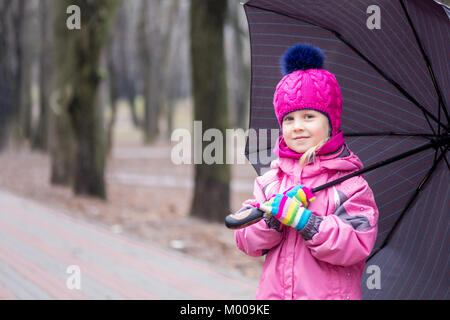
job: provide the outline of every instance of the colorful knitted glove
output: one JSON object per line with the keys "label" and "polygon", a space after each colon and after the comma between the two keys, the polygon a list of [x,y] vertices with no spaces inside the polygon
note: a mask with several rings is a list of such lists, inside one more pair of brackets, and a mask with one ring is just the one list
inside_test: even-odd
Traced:
{"label": "colorful knitted glove", "polygon": [[289,197],[290,198],[294,198],[301,202],[306,209],[312,201],[313,202],[316,199],[312,192],[309,188],[302,185],[298,185],[300,186],[295,186],[290,188],[284,192],[283,191],[283,195],[285,195]]}
{"label": "colorful knitted glove", "polygon": [[299,202],[296,198],[291,198],[286,195],[282,194],[277,194],[268,201],[260,205],[259,209],[265,212],[269,216],[273,216],[282,223],[288,226],[290,226],[300,231],[304,228],[311,214],[311,211],[305,208],[303,204]]}

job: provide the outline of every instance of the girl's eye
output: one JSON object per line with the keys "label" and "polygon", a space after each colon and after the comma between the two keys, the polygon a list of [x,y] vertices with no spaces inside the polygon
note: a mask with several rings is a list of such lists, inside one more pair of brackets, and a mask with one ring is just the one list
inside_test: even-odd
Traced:
{"label": "girl's eye", "polygon": [[293,117],[291,116],[286,116],[284,119],[284,121],[288,121],[293,120]]}
{"label": "girl's eye", "polygon": [[306,114],[305,117],[305,119],[310,119],[314,118],[314,115],[308,114]]}

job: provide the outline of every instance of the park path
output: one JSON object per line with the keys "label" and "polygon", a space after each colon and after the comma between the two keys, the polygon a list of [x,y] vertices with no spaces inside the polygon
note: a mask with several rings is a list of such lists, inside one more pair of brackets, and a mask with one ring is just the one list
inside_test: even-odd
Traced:
{"label": "park path", "polygon": [[145,243],[130,236],[116,234],[99,224],[82,220],[43,205],[0,190],[0,299],[193,299],[219,299],[223,300],[252,299],[256,290],[256,282],[239,275],[159,247],[150,243]]}

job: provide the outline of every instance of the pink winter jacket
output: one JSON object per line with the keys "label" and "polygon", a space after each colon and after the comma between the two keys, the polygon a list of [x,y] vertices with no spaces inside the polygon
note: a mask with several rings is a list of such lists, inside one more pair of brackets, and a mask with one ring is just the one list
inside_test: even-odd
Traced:
{"label": "pink winter jacket", "polygon": [[[377,232],[378,211],[372,191],[363,177],[357,176],[315,194],[316,200],[307,207],[313,213],[302,231],[277,223],[274,218],[261,220],[257,223],[236,231],[235,238],[238,248],[250,256],[260,256],[267,253],[255,299],[361,299],[361,280],[365,262],[375,243]],[[280,193],[290,187],[302,184],[311,188],[316,187],[362,168],[362,162],[346,146],[333,155],[317,156],[315,162],[301,168],[297,159],[281,157],[271,162],[271,170],[256,178],[254,186],[254,198],[243,202],[244,207],[252,204],[265,202],[272,194]]]}

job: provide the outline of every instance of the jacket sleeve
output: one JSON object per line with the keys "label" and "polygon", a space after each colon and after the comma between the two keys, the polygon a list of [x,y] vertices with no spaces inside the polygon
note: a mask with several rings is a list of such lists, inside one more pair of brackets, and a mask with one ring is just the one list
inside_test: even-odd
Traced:
{"label": "jacket sleeve", "polygon": [[[279,244],[282,238],[282,227],[278,221],[272,217],[268,218],[265,218],[254,224],[244,228],[235,231],[235,239],[237,247],[246,254],[252,256],[261,256],[268,250]],[[247,207],[256,204],[265,202],[266,198],[258,179],[255,179],[254,190],[254,199],[249,199],[243,203],[243,207]]]}
{"label": "jacket sleeve", "polygon": [[364,178],[359,176],[350,179],[342,183],[334,189],[335,206],[333,214],[326,216],[322,216],[312,213],[305,227],[300,232],[305,240],[306,246],[310,248],[311,254],[316,258],[334,265],[347,266],[354,264],[363,260],[368,257],[375,243],[377,234],[377,229],[378,211],[372,191]]}

